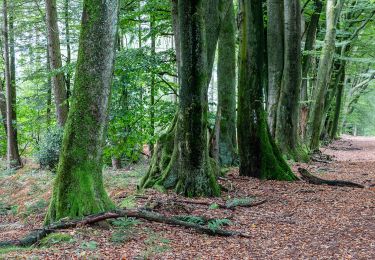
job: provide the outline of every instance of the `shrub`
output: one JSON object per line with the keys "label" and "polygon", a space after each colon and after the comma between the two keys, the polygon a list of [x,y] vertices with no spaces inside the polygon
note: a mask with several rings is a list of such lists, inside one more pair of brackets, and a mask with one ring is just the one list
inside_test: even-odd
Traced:
{"label": "shrub", "polygon": [[55,170],[57,166],[59,159],[60,150],[62,142],[63,134],[63,129],[59,128],[54,128],[56,129],[50,129],[45,135],[42,139],[38,146],[37,158],[41,168],[46,168],[51,170]]}

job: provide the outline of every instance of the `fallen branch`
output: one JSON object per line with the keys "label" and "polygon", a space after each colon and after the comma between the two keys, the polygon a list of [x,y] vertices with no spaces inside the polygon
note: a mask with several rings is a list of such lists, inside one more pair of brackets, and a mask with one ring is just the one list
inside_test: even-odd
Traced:
{"label": "fallen branch", "polygon": [[[258,201],[253,201],[238,203],[240,204],[230,205],[226,204],[217,202],[210,202],[195,200],[181,199],[177,198],[173,198],[169,201],[176,203],[183,203],[190,204],[203,205],[210,206],[214,204],[218,206],[217,207],[225,209],[233,209],[237,207],[253,207],[261,205],[267,202],[267,200],[266,199]],[[156,198],[149,197],[143,196],[137,196],[135,197],[150,200],[156,200]],[[156,202],[162,203],[164,202],[157,201]]]}
{"label": "fallen branch", "polygon": [[349,181],[337,180],[325,180],[317,177],[313,175],[307,170],[303,168],[298,168],[298,172],[300,173],[303,180],[309,183],[317,185],[327,185],[334,186],[347,187],[360,188],[364,188],[364,186],[360,184],[354,183]]}
{"label": "fallen branch", "polygon": [[42,229],[33,230],[23,239],[0,242],[0,247],[19,246],[24,247],[33,245],[48,235],[59,230],[73,228],[96,223],[104,220],[125,217],[130,217],[144,219],[150,221],[172,225],[181,226],[194,229],[202,233],[215,236],[215,235],[222,236],[236,236],[250,238],[249,235],[238,232],[219,229],[214,230],[204,226],[171,218],[158,213],[142,210],[118,210],[114,211],[108,212],[88,216],[80,220],[65,221],[52,224]]}

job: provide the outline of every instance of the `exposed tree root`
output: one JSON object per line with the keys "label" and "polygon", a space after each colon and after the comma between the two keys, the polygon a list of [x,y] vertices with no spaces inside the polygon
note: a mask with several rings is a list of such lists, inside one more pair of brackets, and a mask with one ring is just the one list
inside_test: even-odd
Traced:
{"label": "exposed tree root", "polygon": [[327,185],[334,186],[347,187],[360,188],[364,188],[364,186],[360,184],[354,183],[349,181],[337,180],[325,180],[317,177],[309,173],[309,171],[303,168],[298,168],[298,172],[301,174],[302,180],[303,180],[309,183],[317,185]]}
{"label": "exposed tree root", "polygon": [[0,247],[18,246],[22,246],[24,247],[33,245],[48,235],[58,230],[78,227],[95,223],[109,219],[113,219],[123,217],[130,217],[144,219],[150,221],[172,225],[181,226],[194,229],[199,232],[215,236],[236,236],[250,238],[249,235],[238,232],[219,229],[214,230],[201,225],[183,221],[173,218],[168,217],[158,213],[139,209],[131,210],[118,210],[92,215],[88,216],[80,220],[65,221],[51,224],[44,228],[34,230],[24,237],[18,240],[13,240],[0,242]]}
{"label": "exposed tree root", "polygon": [[[232,204],[233,205],[223,204],[225,203],[211,202],[213,203],[210,202],[194,200],[183,199],[179,199],[175,198],[177,199],[172,199],[171,202],[178,203],[194,204],[199,205],[205,205],[209,206],[213,204],[216,204],[218,208],[227,209],[234,209],[237,207],[254,207],[263,204],[267,202],[267,200],[250,201],[246,201],[240,204],[236,205]],[[148,198],[149,200],[154,198]]]}

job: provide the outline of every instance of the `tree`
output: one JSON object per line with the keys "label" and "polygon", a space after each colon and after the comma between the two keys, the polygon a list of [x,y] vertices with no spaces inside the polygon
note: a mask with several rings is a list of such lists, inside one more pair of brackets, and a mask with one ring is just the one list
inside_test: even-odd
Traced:
{"label": "tree", "polygon": [[64,73],[57,71],[62,68],[61,52],[60,47],[59,30],[57,20],[56,0],[45,0],[46,8],[46,21],[48,33],[48,44],[51,68],[54,72],[53,79],[52,78],[56,110],[57,121],[59,126],[64,126],[67,119],[68,111],[67,97],[67,93],[65,84]]}
{"label": "tree", "polygon": [[276,132],[277,112],[282,81],[282,78],[284,66],[284,25],[283,21],[284,15],[283,0],[268,0],[267,3],[268,22],[267,27],[267,43],[268,65],[268,91],[267,102],[268,122],[270,130],[272,136],[275,137]]}
{"label": "tree", "polygon": [[302,105],[301,103],[300,120],[300,131],[301,139],[305,141],[306,135],[306,129],[308,121],[309,113],[309,106],[308,102],[309,98],[308,91],[308,81],[307,77],[308,77],[310,71],[312,71],[311,67],[313,66],[312,62],[313,58],[308,52],[314,50],[319,22],[323,5],[322,1],[318,0],[314,0],[314,10],[307,27],[306,34],[304,49],[304,54],[302,58],[302,76],[301,97]]}
{"label": "tree", "polygon": [[312,131],[310,143],[310,149],[315,150],[319,148],[320,135],[321,133],[324,113],[326,93],[327,93],[328,80],[330,79],[332,63],[333,63],[333,57],[335,50],[336,26],[345,0],[327,0],[326,13],[326,31],[323,49],[322,53],[320,58],[316,84],[317,94],[313,111],[311,131]]}
{"label": "tree", "polygon": [[241,38],[239,68],[238,99],[238,117],[237,122],[238,140],[240,163],[240,175],[245,176],[250,176],[263,179],[294,180],[296,178],[283,158],[272,137],[268,129],[266,114],[263,107],[263,94],[262,78],[264,42],[263,35],[263,15],[261,1],[251,1],[241,0],[240,4],[242,12],[243,20],[241,24]]}
{"label": "tree", "polygon": [[235,15],[233,3],[231,0],[231,4],[225,17],[225,21],[221,27],[218,44],[218,104],[216,120],[217,120],[216,125],[217,128],[215,132],[218,133],[216,137],[218,145],[218,158],[221,165],[232,166],[236,158],[236,124],[235,120],[236,116],[236,35]]}
{"label": "tree", "polygon": [[175,189],[177,193],[190,197],[199,196],[215,196],[220,194],[220,190],[216,180],[217,166],[209,156],[208,150],[207,127],[208,99],[207,95],[208,87],[211,77],[214,58],[221,22],[226,12],[229,1],[211,1],[178,1],[178,25],[180,44],[180,54],[181,64],[179,70],[180,78],[179,109],[169,129],[159,139],[148,172],[140,183],[140,188],[158,187],[162,189]]}
{"label": "tree", "polygon": [[5,72],[6,96],[6,116],[7,138],[7,167],[8,169],[21,166],[22,165],[20,156],[18,150],[18,144],[16,136],[16,131],[14,127],[14,113],[15,109],[12,107],[15,106],[13,95],[11,95],[15,93],[14,87],[15,87],[12,81],[11,72],[9,52],[8,22],[8,14],[7,1],[5,0],[3,2],[3,53]]}
{"label": "tree", "polygon": [[301,31],[300,0],[291,0],[289,1],[284,1],[284,64],[282,78],[282,84],[278,104],[276,131],[276,140],[283,153],[296,160],[300,160],[303,159],[303,152],[300,147],[298,134],[299,116],[299,107],[301,80]]}
{"label": "tree", "polygon": [[113,204],[104,190],[102,176],[102,155],[105,133],[115,48],[115,39],[118,13],[118,1],[84,0],[79,50],[70,112],[65,128],[62,149],[51,201],[46,218],[46,224],[67,217],[73,218],[104,211],[113,208]]}

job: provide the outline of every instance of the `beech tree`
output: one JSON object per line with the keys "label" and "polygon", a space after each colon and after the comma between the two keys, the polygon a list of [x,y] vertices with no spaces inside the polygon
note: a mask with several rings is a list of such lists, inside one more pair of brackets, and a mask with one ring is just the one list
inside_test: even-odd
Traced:
{"label": "beech tree", "polygon": [[[12,81],[11,71],[11,67],[9,51],[8,16],[8,8],[7,1],[5,0],[3,2],[3,47],[4,69],[5,78],[6,106],[6,112],[7,146],[7,168],[9,169],[21,166],[22,164],[18,149],[17,134],[15,127],[15,106],[16,106],[14,97],[16,92],[15,87],[14,81]],[[13,73],[14,75],[15,69]]]}
{"label": "beech tree", "polygon": [[320,136],[322,129],[323,120],[325,105],[325,100],[327,91],[328,83],[331,73],[331,69],[333,61],[333,57],[335,50],[336,26],[345,0],[327,0],[326,13],[326,28],[325,41],[319,63],[316,86],[317,94],[313,111],[311,131],[312,131],[310,143],[310,150],[316,150],[319,146]]}
{"label": "beech tree", "polygon": [[221,24],[228,9],[229,1],[209,0],[211,1],[178,1],[178,30],[179,46],[181,53],[176,55],[180,57],[179,78],[180,82],[179,105],[178,111],[169,129],[159,139],[148,172],[142,180],[139,187],[144,188],[157,187],[161,189],[175,189],[176,192],[188,197],[201,196],[216,196],[220,194],[220,190],[216,180],[218,168],[214,160],[209,157],[207,127],[208,99],[207,92],[212,73],[215,52]]}
{"label": "beech tree", "polygon": [[238,117],[237,122],[238,140],[240,163],[240,175],[249,176],[264,179],[291,180],[297,179],[283,158],[272,137],[268,127],[266,114],[262,102],[263,98],[262,73],[263,65],[264,39],[263,16],[262,5],[260,1],[251,1],[241,0],[240,3],[243,18],[241,25],[241,37],[239,65],[238,102]]}
{"label": "beech tree", "polygon": [[225,17],[225,21],[221,27],[218,44],[218,104],[216,120],[216,127],[215,131],[217,144],[218,154],[217,158],[221,166],[222,165],[233,165],[236,158],[236,141],[236,124],[235,120],[236,116],[236,31],[234,5],[231,0],[231,3],[229,8]]}
{"label": "beech tree", "polygon": [[[48,43],[50,63],[51,69],[55,72],[52,78],[56,111],[57,121],[60,127],[64,126],[67,119],[68,112],[67,93],[65,81],[63,72],[58,72],[58,70],[62,68],[61,51],[60,47],[59,30],[57,19],[56,0],[45,0],[46,8],[46,21],[48,33]],[[69,37],[66,42],[69,43]]]}
{"label": "beech tree", "polygon": [[102,176],[102,155],[105,133],[115,48],[115,39],[118,13],[118,1],[84,0],[79,51],[71,107],[65,128],[61,154],[52,196],[46,219],[46,224],[67,217],[73,218],[105,211],[113,208],[113,204],[104,190]]}

